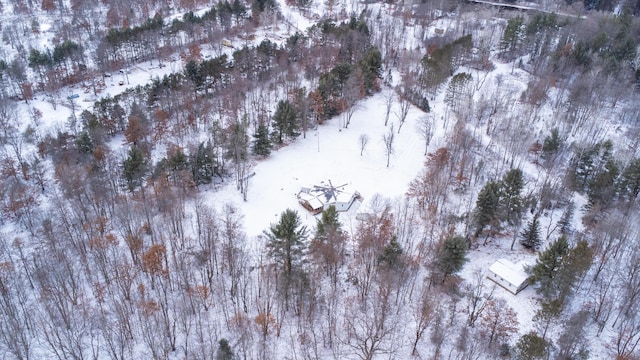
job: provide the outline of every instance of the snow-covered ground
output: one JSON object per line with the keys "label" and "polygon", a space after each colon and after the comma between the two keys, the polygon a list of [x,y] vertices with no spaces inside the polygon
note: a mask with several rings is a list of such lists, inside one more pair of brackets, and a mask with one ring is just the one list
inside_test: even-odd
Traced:
{"label": "snow-covered ground", "polygon": [[[248,197],[246,203],[232,182],[219,190],[209,192],[207,198],[214,204],[229,203],[238,208],[245,216],[246,231],[249,238],[258,235],[272,223],[277,222],[281,213],[288,208],[297,210],[308,225],[315,225],[315,217],[298,204],[296,196],[301,187],[315,185],[331,180],[334,185],[348,184],[363,196],[363,204],[356,202],[352,208],[360,206],[366,208],[368,201],[378,194],[391,199],[403,196],[407,190],[408,184],[420,171],[424,162],[424,140],[416,130],[419,117],[425,113],[413,107],[398,134],[398,118],[392,112],[388,125],[384,127],[385,115],[384,94],[380,93],[360,102],[361,108],[355,112],[348,128],[344,129],[342,117],[333,118],[316,128],[308,131],[306,138],[301,137],[289,145],[274,151],[268,159],[258,162],[253,170],[256,175],[250,179]],[[392,123],[394,127],[394,151],[386,168],[386,151],[382,137],[391,130]],[[367,136],[368,142],[361,157],[359,137],[363,134]],[[358,209],[351,209],[350,214]]]}
{"label": "snow-covered ground", "polygon": [[[347,229],[353,229],[357,212],[367,212],[368,203],[379,194],[385,198],[396,199],[403,197],[407,190],[409,182],[419,174],[425,161],[424,150],[424,139],[417,129],[419,120],[425,113],[413,107],[400,131],[397,115],[398,103],[394,104],[389,123],[385,127],[385,93],[393,91],[385,87],[382,92],[361,101],[348,128],[344,128],[344,117],[340,116],[329,120],[284,147],[273,150],[269,158],[257,161],[251,170],[256,175],[250,178],[247,200],[243,200],[232,179],[221,185],[202,187],[202,199],[208,204],[219,208],[228,204],[233,205],[244,218],[244,229],[254,250],[263,249],[260,234],[279,219],[280,214],[287,209],[297,210],[305,224],[313,228],[316,218],[299,205],[296,196],[300,188],[329,180],[335,185],[348,183],[363,196],[363,203],[356,202],[349,212],[341,214],[341,220]],[[84,109],[90,109],[97,98],[92,93],[78,86],[60,90],[57,110],[40,94],[28,105],[21,103],[22,118],[29,119],[29,108],[40,110],[44,115],[36,129],[40,136],[68,128],[71,111],[68,96],[78,93],[80,97],[75,100],[76,116]],[[167,62],[165,67],[158,67],[157,61],[141,63],[106,78],[106,87],[97,97],[114,96],[129,88],[149,83],[151,79],[182,70],[184,65],[178,56],[174,56],[175,60]],[[509,249],[510,243],[499,239],[469,252],[469,261],[459,275],[468,282],[472,281],[475,270],[484,271],[497,259],[503,257],[515,262],[524,260],[533,264],[537,254],[524,251],[518,247],[514,252]],[[519,333],[523,334],[533,329],[532,319],[539,305],[535,290],[530,287],[515,296],[500,287],[496,289],[495,296],[501,298],[517,312],[520,325]],[[258,29],[254,44],[268,37],[280,43],[293,31],[306,29],[313,23],[299,11],[286,6],[285,1],[279,1],[286,22],[277,29]],[[479,94],[490,92],[497,77],[504,77],[513,87],[514,94],[522,92],[530,79],[529,75],[512,64],[497,63]],[[432,103],[435,135],[428,150],[434,150],[445,143],[446,130],[450,130],[452,123],[445,130],[440,122],[445,110],[442,93]],[[526,159],[520,159],[517,163],[521,166],[530,185],[534,186],[542,181],[541,168]],[[542,120],[533,133],[543,136],[547,130],[543,123],[552,124],[556,119],[548,106],[540,112]],[[395,138],[388,168],[383,138],[391,129],[392,123]],[[203,46],[202,56],[216,56],[223,52],[231,55],[233,49],[218,46]],[[487,136],[478,136],[483,146],[498,154],[504,152],[499,143]],[[594,358],[606,358],[603,344],[605,340],[594,339]],[[560,210],[542,216],[543,229],[560,217]],[[575,212],[574,227],[581,231],[580,211]],[[584,197],[575,196],[578,211],[586,203]],[[360,138],[364,134],[368,140],[361,156]],[[243,41],[231,39],[236,48],[243,45]],[[446,27],[441,19],[430,31],[438,27]],[[482,134],[484,129],[478,128],[476,134]],[[321,12],[322,4],[313,11]],[[487,286],[492,287],[493,283],[485,280]]]}
{"label": "snow-covered ground", "polygon": [[[287,209],[297,210],[304,223],[312,230],[317,218],[305,210],[298,202],[296,196],[300,188],[329,180],[335,185],[347,183],[362,195],[363,203],[356,202],[348,213],[341,213],[341,220],[347,229],[355,229],[355,215],[359,212],[366,212],[369,201],[379,195],[392,200],[403,197],[407,190],[409,182],[419,174],[425,161],[424,150],[424,139],[418,131],[418,120],[426,114],[413,106],[398,133],[398,103],[394,104],[388,125],[384,126],[385,110],[385,94],[393,91],[385,87],[382,92],[361,101],[348,128],[344,128],[344,116],[339,116],[329,120],[287,145],[273,151],[267,159],[257,161],[251,171],[256,173],[249,181],[248,201],[244,201],[231,178],[223,185],[203,187],[202,201],[219,208],[229,204],[234,206],[244,218],[245,231],[254,252],[263,248],[261,233],[279,220],[280,214]],[[523,260],[533,264],[537,255],[523,250],[511,251],[505,242],[490,242],[470,252],[468,262],[459,275],[471,284],[475,271],[485,272],[496,259],[504,257],[514,262]],[[107,79],[105,90],[99,96],[114,96],[128,88],[148,83],[151,78],[162,76],[182,68],[183,64],[178,60],[163,68],[157,67],[157,62],[142,63],[126,70],[128,74],[118,73]],[[539,305],[536,291],[530,287],[515,296],[500,287],[496,287],[494,296],[505,300],[516,312],[520,326],[519,333],[523,335],[536,327],[531,321]],[[48,102],[38,99],[29,105],[45,113],[40,131],[46,133],[65,128],[71,112],[66,99],[55,111]],[[488,90],[497,76],[507,78],[518,92],[524,89],[528,80],[525,72],[516,69],[513,75],[513,64],[498,64],[485,83]],[[428,150],[432,151],[444,143],[446,134],[442,124],[445,108],[442,94],[431,105],[434,113],[428,115],[438,120],[434,125],[435,133]],[[521,164],[526,176],[535,183],[540,181],[539,167],[521,158]],[[80,98],[76,100],[76,116],[84,109],[90,109],[95,98],[89,93],[80,93]],[[393,126],[395,136],[393,149],[388,168],[383,137]],[[489,137],[483,137],[484,146],[491,145],[496,153],[503,151]],[[360,156],[360,138],[364,133],[369,141]],[[81,89],[72,87],[60,91],[62,95],[76,93]],[[484,279],[487,289],[494,287],[494,282]],[[541,221],[546,224],[555,219],[542,217]],[[575,216],[575,225],[579,226],[579,211]],[[124,85],[117,84],[122,78]],[[22,106],[26,116],[27,109]]]}

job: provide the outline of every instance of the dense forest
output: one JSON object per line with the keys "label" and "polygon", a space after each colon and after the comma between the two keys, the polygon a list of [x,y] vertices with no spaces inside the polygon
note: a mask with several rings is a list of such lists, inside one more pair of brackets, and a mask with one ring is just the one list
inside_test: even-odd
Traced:
{"label": "dense forest", "polygon": [[[488,4],[448,0],[417,2],[400,1],[272,0],[176,1],[0,0],[2,42],[0,49],[0,357],[10,359],[520,359],[640,359],[640,53],[640,3],[605,1]],[[424,152],[411,154],[425,163],[408,184],[397,184],[403,197],[370,196],[354,227],[332,206],[306,223],[302,208],[283,208],[259,234],[249,233],[242,207],[220,201],[217,194],[230,186],[244,202],[252,202],[250,179],[257,164],[317,133],[331,122],[346,132],[366,105],[381,100],[379,121],[387,129],[380,140],[387,168],[393,167],[398,134],[417,131]],[[477,267],[488,256],[526,259],[530,286],[515,296],[489,282]],[[356,133],[360,156],[375,140]]]}

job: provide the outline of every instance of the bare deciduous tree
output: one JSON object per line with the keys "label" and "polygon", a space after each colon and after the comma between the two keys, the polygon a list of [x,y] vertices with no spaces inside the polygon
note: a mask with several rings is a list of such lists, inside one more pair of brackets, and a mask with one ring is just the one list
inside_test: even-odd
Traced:
{"label": "bare deciduous tree", "polygon": [[395,114],[399,121],[398,134],[400,131],[405,122],[411,107],[411,103],[409,99],[408,89],[404,88],[398,88],[398,95],[399,103],[398,101],[399,109]]}
{"label": "bare deciduous tree", "polygon": [[616,329],[612,340],[612,344],[615,351],[615,359],[633,359],[637,355],[636,350],[640,344],[640,327],[638,318],[636,313],[621,322]]}
{"label": "bare deciduous tree", "polygon": [[368,135],[363,133],[359,137],[360,156],[362,156],[366,146],[368,143],[369,139]]}
{"label": "bare deciduous tree", "polygon": [[389,91],[385,91],[384,95],[385,103],[385,121],[384,125],[387,126],[389,119],[392,107],[395,100],[395,92],[390,90]]}
{"label": "bare deciduous tree", "polygon": [[433,135],[433,117],[428,115],[424,115],[419,118],[417,126],[418,131],[423,138],[425,142],[425,148],[424,155],[427,155],[430,142]]}
{"label": "bare deciduous tree", "polygon": [[485,292],[484,275],[481,269],[476,269],[473,273],[473,282],[466,286],[465,296],[467,300],[467,308],[468,316],[467,323],[469,327],[474,327],[475,323],[482,314],[493,298],[493,294],[495,289],[495,286],[490,289],[488,293]]}
{"label": "bare deciduous tree", "polygon": [[386,157],[387,158],[386,167],[389,167],[391,154],[392,155],[394,152],[394,142],[395,136],[393,123],[392,123],[388,132],[384,134],[382,140],[384,144]]}
{"label": "bare deciduous tree", "polygon": [[354,299],[350,306],[346,309],[350,315],[345,320],[345,327],[347,330],[349,338],[346,345],[354,350],[356,356],[363,360],[372,360],[379,354],[389,354],[393,353],[392,345],[388,340],[396,329],[397,322],[395,317],[390,316],[390,293],[382,291],[374,296],[368,305],[363,308]]}
{"label": "bare deciduous tree", "polygon": [[348,77],[343,89],[343,94],[342,99],[344,110],[343,117],[344,115],[344,128],[348,128],[354,114],[361,106],[358,102],[362,97],[362,76],[357,72]]}
{"label": "bare deciduous tree", "polygon": [[446,316],[445,311],[442,307],[438,307],[434,314],[431,327],[430,338],[431,341],[435,347],[434,352],[434,359],[438,359],[440,356],[444,342],[452,329],[446,324]]}

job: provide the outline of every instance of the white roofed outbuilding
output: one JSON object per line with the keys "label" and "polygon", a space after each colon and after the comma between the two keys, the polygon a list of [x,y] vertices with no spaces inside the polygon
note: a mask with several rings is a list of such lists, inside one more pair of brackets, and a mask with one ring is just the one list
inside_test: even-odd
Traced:
{"label": "white roofed outbuilding", "polygon": [[525,262],[520,262],[515,264],[505,259],[499,259],[490,266],[487,278],[488,278],[515,295],[525,288],[528,284],[529,275],[525,272]]}

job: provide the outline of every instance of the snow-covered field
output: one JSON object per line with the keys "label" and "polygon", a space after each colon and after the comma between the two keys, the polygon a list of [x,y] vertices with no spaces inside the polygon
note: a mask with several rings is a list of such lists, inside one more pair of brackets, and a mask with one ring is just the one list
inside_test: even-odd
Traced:
{"label": "snow-covered field", "polygon": [[[407,190],[408,183],[419,173],[425,160],[424,151],[424,140],[416,129],[419,117],[425,114],[414,107],[410,112],[404,125],[398,134],[398,120],[392,112],[388,125],[384,127],[385,115],[383,94],[379,93],[360,102],[361,108],[356,111],[350,125],[345,130],[341,116],[331,119],[315,129],[308,130],[306,138],[301,137],[289,145],[273,151],[269,158],[258,162],[253,169],[255,176],[250,179],[248,197],[245,203],[233,183],[207,194],[208,201],[215,204],[226,203],[234,205],[244,214],[247,234],[250,238],[260,234],[279,219],[279,215],[288,208],[297,210],[308,225],[315,225],[314,217],[298,204],[296,195],[302,188],[330,181],[336,186],[347,183],[362,195],[363,203],[356,202],[349,211],[350,216],[359,211],[365,212],[368,201],[378,194],[390,199],[403,196]],[[393,123],[394,129],[394,151],[386,168],[386,151],[382,136],[390,131]],[[367,136],[368,140],[361,157],[359,137],[363,134]]]}

